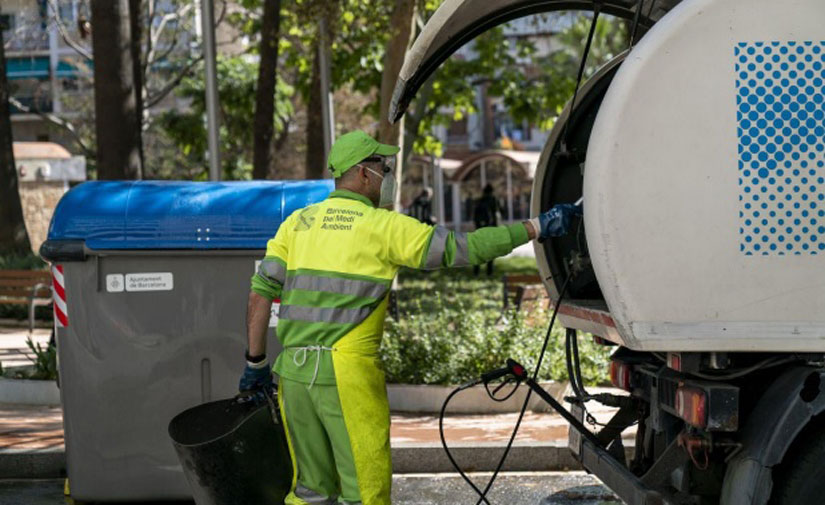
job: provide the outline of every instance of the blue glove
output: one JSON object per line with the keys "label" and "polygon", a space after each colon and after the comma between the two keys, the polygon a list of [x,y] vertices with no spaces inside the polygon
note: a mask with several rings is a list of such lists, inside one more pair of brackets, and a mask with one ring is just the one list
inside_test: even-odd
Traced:
{"label": "blue glove", "polygon": [[538,216],[539,226],[539,239],[545,239],[551,237],[559,237],[567,234],[574,216],[582,216],[582,206],[573,204],[558,204],[549,210],[543,213]]}
{"label": "blue glove", "polygon": [[273,386],[271,369],[267,361],[265,360],[258,364],[252,364],[248,362],[241,377],[239,384],[239,392],[244,393],[256,393],[262,391],[268,392],[272,390]]}

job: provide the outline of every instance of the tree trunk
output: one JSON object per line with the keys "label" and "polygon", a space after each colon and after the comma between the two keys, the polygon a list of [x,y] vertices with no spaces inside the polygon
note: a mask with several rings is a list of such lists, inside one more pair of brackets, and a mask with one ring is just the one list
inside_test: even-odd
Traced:
{"label": "tree trunk", "polygon": [[280,0],[264,0],[261,32],[259,73],[257,83],[254,124],[253,167],[253,179],[267,179],[271,162],[272,142],[274,126],[274,102],[276,89],[278,52],[280,20]]}
{"label": "tree trunk", "polygon": [[139,112],[137,108],[137,91],[135,83],[131,42],[132,44],[129,10],[129,0],[92,0],[91,5],[93,32],[95,116],[96,128],[98,179],[137,179],[142,177]]}
{"label": "tree trunk", "polygon": [[390,105],[394,88],[407,51],[411,43],[412,28],[416,4],[415,0],[397,0],[391,16],[389,26],[393,32],[386,46],[380,92],[379,119],[379,140],[384,143],[399,144],[399,123],[391,124],[388,119]]}
{"label": "tree trunk", "polygon": [[318,46],[314,45],[314,51],[312,76],[310,86],[310,94],[307,106],[306,155],[306,179],[319,179],[324,177],[324,171],[326,164],[324,157],[324,134],[322,108],[319,53]]}
{"label": "tree trunk", "polygon": [[13,152],[9,100],[9,87],[6,75],[6,63],[2,38],[0,34],[0,254],[27,254],[31,252],[31,247],[24,220],[18,188],[18,181]]}
{"label": "tree trunk", "polygon": [[136,119],[138,127],[135,131],[136,137],[134,141],[136,143],[140,159],[141,175],[139,178],[143,178],[143,168],[145,164],[142,139],[142,128],[144,119],[143,114],[143,64],[141,59],[142,51],[142,29],[143,23],[141,17],[143,0],[129,0],[130,40],[130,49],[132,61],[133,75],[133,84],[135,91],[135,97],[136,105],[135,109]]}

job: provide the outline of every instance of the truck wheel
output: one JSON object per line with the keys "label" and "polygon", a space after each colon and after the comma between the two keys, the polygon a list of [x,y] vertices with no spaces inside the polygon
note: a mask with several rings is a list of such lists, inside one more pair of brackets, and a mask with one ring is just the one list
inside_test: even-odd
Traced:
{"label": "truck wheel", "polygon": [[785,470],[775,477],[772,505],[794,505],[822,503],[823,496],[825,496],[825,452],[825,431],[820,429],[808,435],[795,453],[789,453],[790,458],[783,462]]}

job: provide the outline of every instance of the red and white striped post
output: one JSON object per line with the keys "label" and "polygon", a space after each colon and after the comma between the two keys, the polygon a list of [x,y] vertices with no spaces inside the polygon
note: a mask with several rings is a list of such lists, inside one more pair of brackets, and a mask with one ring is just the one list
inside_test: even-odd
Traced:
{"label": "red and white striped post", "polygon": [[53,265],[51,269],[52,275],[52,285],[54,314],[57,327],[68,327],[67,307],[65,288],[65,283],[62,265]]}

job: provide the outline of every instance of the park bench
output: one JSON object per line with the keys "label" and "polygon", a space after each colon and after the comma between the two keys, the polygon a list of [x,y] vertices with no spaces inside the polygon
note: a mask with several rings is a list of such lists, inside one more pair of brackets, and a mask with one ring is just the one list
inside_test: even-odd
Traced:
{"label": "park bench", "polygon": [[545,297],[545,288],[539,275],[531,274],[523,275],[505,275],[502,277],[503,283],[503,310],[508,310],[511,305],[515,306],[516,311],[520,310],[523,302],[529,300],[539,300]]}
{"label": "park bench", "polygon": [[16,304],[29,305],[29,329],[33,331],[34,321],[34,310],[36,306],[46,306],[52,303],[51,280],[51,275],[48,271],[38,270],[0,270],[0,304]]}

